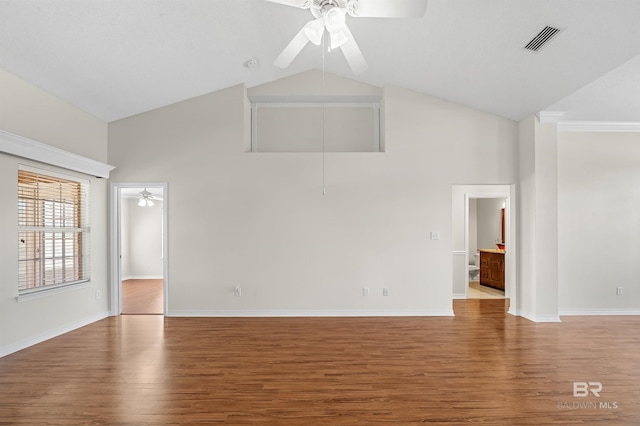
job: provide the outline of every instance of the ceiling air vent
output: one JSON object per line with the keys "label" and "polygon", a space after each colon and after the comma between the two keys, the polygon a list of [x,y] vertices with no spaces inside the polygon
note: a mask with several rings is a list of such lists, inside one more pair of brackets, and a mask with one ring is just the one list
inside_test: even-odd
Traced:
{"label": "ceiling air vent", "polygon": [[549,26],[546,26],[525,46],[525,49],[537,52],[541,49],[553,38],[560,32],[560,29]]}

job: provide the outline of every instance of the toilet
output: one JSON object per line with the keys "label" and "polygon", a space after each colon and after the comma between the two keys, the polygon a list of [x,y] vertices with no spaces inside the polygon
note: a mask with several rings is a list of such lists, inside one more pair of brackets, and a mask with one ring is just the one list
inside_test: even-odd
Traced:
{"label": "toilet", "polygon": [[480,267],[480,254],[478,250],[474,255],[474,260],[473,264],[468,265],[469,276],[469,280],[472,281],[477,281],[478,279]]}

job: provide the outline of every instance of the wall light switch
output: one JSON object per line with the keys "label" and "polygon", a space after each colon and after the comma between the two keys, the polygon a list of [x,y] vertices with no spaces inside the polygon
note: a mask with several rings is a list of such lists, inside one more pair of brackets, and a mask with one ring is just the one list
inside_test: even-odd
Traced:
{"label": "wall light switch", "polygon": [[430,239],[433,240],[440,240],[440,232],[438,231],[433,231],[431,232],[430,233]]}

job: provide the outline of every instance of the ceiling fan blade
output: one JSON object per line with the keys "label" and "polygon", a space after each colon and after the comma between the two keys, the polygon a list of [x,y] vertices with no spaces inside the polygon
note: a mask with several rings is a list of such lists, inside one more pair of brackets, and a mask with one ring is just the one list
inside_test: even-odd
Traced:
{"label": "ceiling fan blade", "polygon": [[420,18],[424,16],[427,6],[427,0],[352,0],[348,5],[348,12],[351,16],[358,17],[371,17],[394,18]]}
{"label": "ceiling fan blade", "polygon": [[358,75],[367,70],[368,66],[366,61],[361,51],[348,27],[345,24],[343,31],[348,38],[346,42],[340,46],[341,49],[354,74]]}
{"label": "ceiling fan blade", "polygon": [[281,68],[287,68],[295,58],[307,44],[309,40],[305,33],[306,26],[299,31],[281,53],[274,62],[274,66]]}
{"label": "ceiling fan blade", "polygon": [[271,2],[285,5],[299,8],[304,9],[309,9],[313,2],[312,0],[265,0]]}

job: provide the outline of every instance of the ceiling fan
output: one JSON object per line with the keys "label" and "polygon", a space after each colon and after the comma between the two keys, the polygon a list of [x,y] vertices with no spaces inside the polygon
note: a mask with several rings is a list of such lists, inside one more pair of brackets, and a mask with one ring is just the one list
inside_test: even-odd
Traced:
{"label": "ceiling fan", "polygon": [[142,207],[146,207],[146,206],[150,207],[154,206],[154,202],[151,200],[155,199],[151,192],[149,192],[146,187],[144,190],[139,193],[138,200],[138,206]]}
{"label": "ceiling fan", "polygon": [[287,68],[295,58],[309,42],[320,46],[326,28],[330,38],[330,49],[340,48],[355,75],[364,72],[368,66],[355,40],[346,23],[346,15],[356,18],[363,17],[392,18],[419,18],[425,15],[428,0],[266,0],[272,2],[304,9],[310,9],[314,19],[306,23],[303,27],[293,38],[274,62],[275,67]]}

